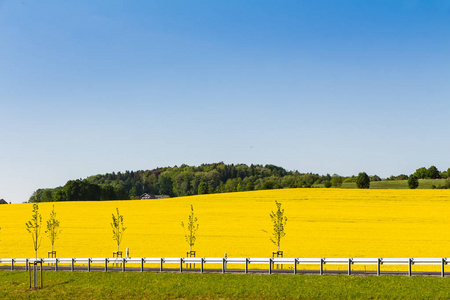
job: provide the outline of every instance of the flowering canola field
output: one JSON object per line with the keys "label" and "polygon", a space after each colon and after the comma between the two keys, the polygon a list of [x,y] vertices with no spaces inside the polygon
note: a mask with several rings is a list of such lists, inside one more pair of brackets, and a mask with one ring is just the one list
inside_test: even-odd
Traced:
{"label": "flowering canola field", "polygon": [[[446,234],[450,228],[450,192],[446,190],[369,190],[347,189],[284,189],[194,196],[152,200],[39,203],[39,210],[43,217],[43,227],[48,218],[53,204],[61,224],[61,235],[54,245],[58,257],[111,257],[117,246],[112,238],[111,217],[117,207],[123,216],[126,228],[120,250],[130,249],[130,257],[169,257],[184,256],[189,247],[185,240],[181,220],[186,223],[192,203],[199,224],[196,243],[193,250],[197,250],[197,256],[220,257],[227,253],[229,257],[269,257],[276,248],[263,230],[272,231],[269,213],[276,208],[275,200],[281,202],[287,216],[286,235],[280,243],[286,257],[450,257],[450,237]],[[0,257],[35,257],[31,238],[24,224],[31,219],[32,204],[0,205]],[[42,230],[42,242],[37,255],[45,258],[51,249],[50,241]]]}

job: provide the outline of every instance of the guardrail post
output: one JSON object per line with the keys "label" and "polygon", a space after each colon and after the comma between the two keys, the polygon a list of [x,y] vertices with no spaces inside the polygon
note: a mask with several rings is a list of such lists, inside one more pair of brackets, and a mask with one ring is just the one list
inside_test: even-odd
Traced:
{"label": "guardrail post", "polygon": [[11,271],[15,270],[14,269],[14,259],[11,259]]}
{"label": "guardrail post", "polygon": [[377,276],[380,276],[381,270],[380,268],[381,264],[381,258],[377,258]]}
{"label": "guardrail post", "polygon": [[444,277],[445,275],[444,271],[445,269],[444,270],[445,262],[445,258],[442,258],[441,265],[441,277]]}
{"label": "guardrail post", "polygon": [[226,268],[226,260],[227,259],[223,258],[222,267],[222,272],[224,275]]}
{"label": "guardrail post", "polygon": [[201,258],[201,273],[205,272],[204,271],[204,260],[205,259]]}
{"label": "guardrail post", "polygon": [[180,258],[180,273],[184,272],[183,271],[183,268],[182,263],[183,265],[183,260],[184,259]]}
{"label": "guardrail post", "polygon": [[122,272],[125,272],[125,268],[126,258],[122,258]]}
{"label": "guardrail post", "polygon": [[412,276],[412,258],[409,258],[408,261],[408,276]]}
{"label": "guardrail post", "polygon": [[163,272],[163,263],[164,259],[162,258],[160,258],[160,272]]}
{"label": "guardrail post", "polygon": [[144,272],[144,258],[141,258],[141,272]]}
{"label": "guardrail post", "polygon": [[25,259],[26,266],[25,271],[28,271],[28,259]]}
{"label": "guardrail post", "polygon": [[271,257],[269,260],[269,274],[272,274],[272,262],[273,262]]}
{"label": "guardrail post", "polygon": [[[227,258],[227,253],[225,253],[224,255],[225,261]],[[226,272],[227,265],[225,265],[225,270]]]}
{"label": "guardrail post", "polygon": [[323,268],[324,260],[322,257],[320,260],[320,275],[323,275]]}
{"label": "guardrail post", "polygon": [[351,270],[352,260],[350,257],[348,260],[348,276],[352,275],[351,274]]}
{"label": "guardrail post", "polygon": [[88,272],[90,272],[91,267],[91,263],[90,265],[91,261],[91,258],[88,258]]}
{"label": "guardrail post", "polygon": [[297,265],[298,261],[296,258],[294,261],[294,275],[298,274],[297,273]]}
{"label": "guardrail post", "polygon": [[105,258],[105,266],[104,271],[107,272],[108,266],[107,267],[108,259],[109,258]]}
{"label": "guardrail post", "polygon": [[71,261],[71,271],[74,271],[74,258],[72,258]]}
{"label": "guardrail post", "polygon": [[58,260],[59,259],[55,258],[55,271],[58,271]]}
{"label": "guardrail post", "polygon": [[248,266],[249,260],[247,257],[245,260],[245,274],[248,274]]}

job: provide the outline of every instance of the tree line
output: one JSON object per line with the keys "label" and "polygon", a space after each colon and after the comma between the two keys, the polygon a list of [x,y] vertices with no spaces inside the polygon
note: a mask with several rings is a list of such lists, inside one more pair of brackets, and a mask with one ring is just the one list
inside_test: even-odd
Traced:
{"label": "tree line", "polygon": [[[197,166],[189,166],[184,164],[180,166],[159,168],[148,170],[131,171],[94,175],[84,179],[70,180],[63,186],[37,190],[29,197],[29,202],[76,201],[101,200],[118,200],[137,199],[144,193],[159,195],[180,196],[259,190],[287,188],[307,188],[322,184],[326,187],[339,187],[346,182],[358,182],[358,176],[343,177],[336,174],[332,175],[322,175],[310,173],[301,173],[297,171],[288,171],[281,167],[269,164],[265,165],[227,164],[222,163],[204,164]],[[450,177],[450,168],[445,172],[440,172],[435,166],[428,168],[419,168],[413,175],[419,178],[445,178]],[[410,176],[402,174],[397,176],[392,176],[383,180],[406,180]],[[370,181],[383,181],[378,175],[369,176]]]}
{"label": "tree line", "polygon": [[214,163],[216,164],[203,164],[199,166],[189,166],[184,164],[180,166],[159,168],[151,170],[130,171],[91,176],[85,179],[69,180],[64,186],[46,189],[38,189],[31,196],[28,202],[71,201],[102,200],[118,200],[135,199],[144,193],[159,195],[181,196],[254,190],[303,187],[311,187],[315,184],[319,184],[332,179],[330,175],[321,175],[310,173],[300,173],[296,171],[287,171],[283,168],[273,165],[255,165]]}

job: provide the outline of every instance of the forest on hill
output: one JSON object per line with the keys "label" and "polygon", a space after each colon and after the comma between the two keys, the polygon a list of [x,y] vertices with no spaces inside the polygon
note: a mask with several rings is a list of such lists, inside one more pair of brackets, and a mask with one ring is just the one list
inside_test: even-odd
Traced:
{"label": "forest on hill", "polygon": [[[321,175],[310,173],[301,173],[297,171],[288,171],[281,167],[269,164],[265,165],[226,164],[222,163],[204,164],[197,166],[191,166],[185,165],[147,170],[131,171],[94,175],[84,179],[70,180],[63,186],[36,190],[29,198],[29,202],[76,201],[105,200],[116,200],[139,199],[142,194],[167,195],[171,197],[218,193],[259,190],[287,188],[308,188],[319,185],[327,187],[339,187],[348,182],[356,182],[357,176],[344,177],[334,174]],[[420,179],[427,178],[433,179],[450,177],[450,168],[444,172],[440,172],[435,166],[428,168],[420,168],[412,175]],[[395,180],[406,180],[410,176],[402,174],[383,179],[376,175],[370,176],[370,181]]]}

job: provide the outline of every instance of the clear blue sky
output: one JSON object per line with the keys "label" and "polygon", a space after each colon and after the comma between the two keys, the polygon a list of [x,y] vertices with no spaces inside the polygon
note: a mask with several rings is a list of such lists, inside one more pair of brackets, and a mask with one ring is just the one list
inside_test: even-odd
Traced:
{"label": "clear blue sky", "polygon": [[417,167],[436,165],[441,171],[450,167],[449,115],[450,109],[450,2],[445,0],[275,1],[189,1],[79,1],[0,0],[0,197],[12,202],[24,202],[37,188],[61,186],[68,180],[106,172],[144,169],[185,164],[194,165],[213,162],[275,164],[290,170],[323,174],[351,175],[363,171],[383,177],[402,173],[411,174]]}

